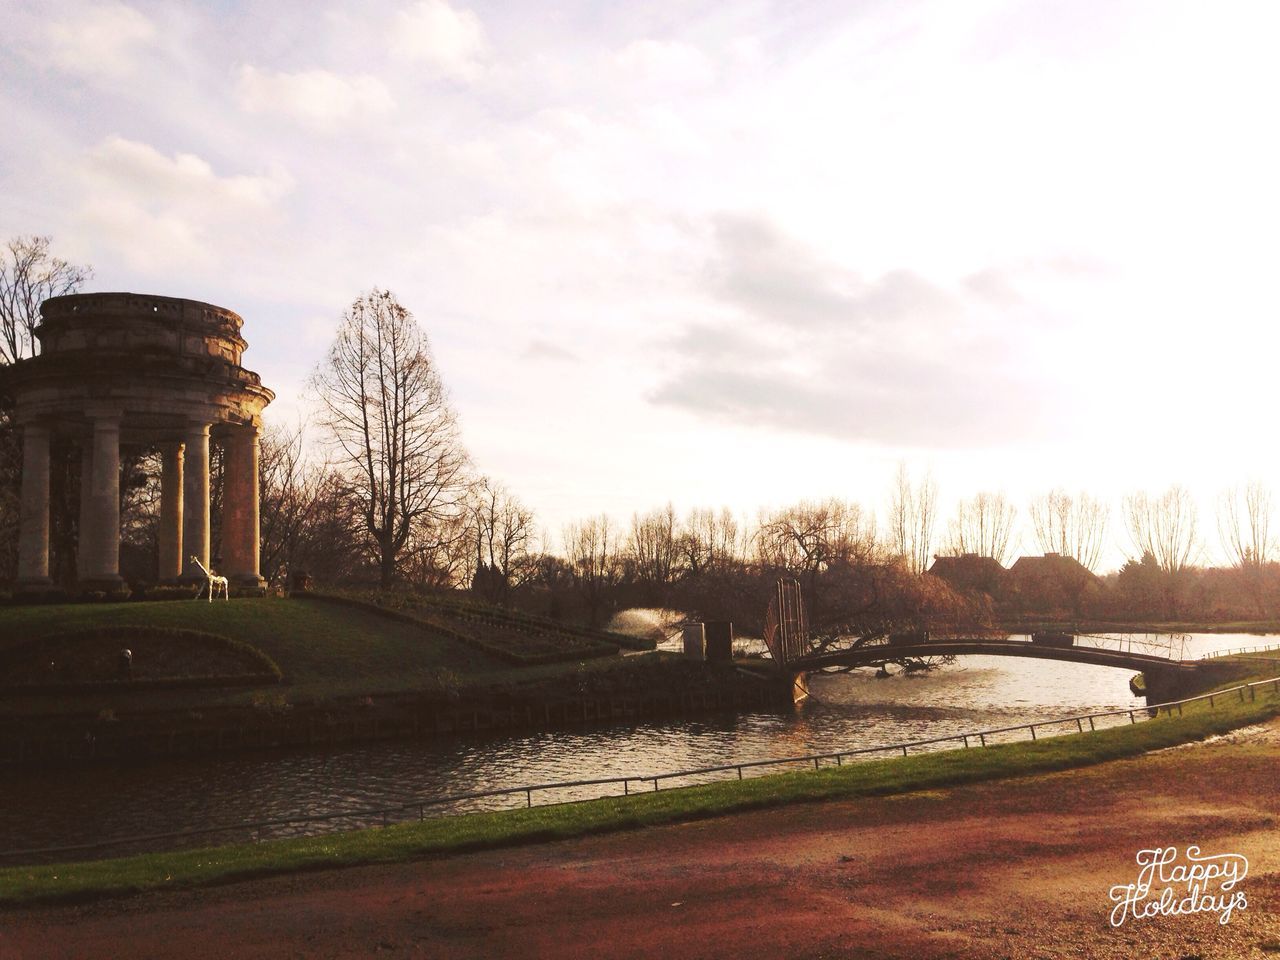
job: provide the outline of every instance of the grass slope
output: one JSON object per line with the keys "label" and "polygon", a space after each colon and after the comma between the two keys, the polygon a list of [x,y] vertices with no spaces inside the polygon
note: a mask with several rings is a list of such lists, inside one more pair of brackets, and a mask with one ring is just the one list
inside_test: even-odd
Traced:
{"label": "grass slope", "polygon": [[1280,633],[1280,620],[1272,619],[1210,622],[1202,621],[1164,621],[1048,620],[1020,617],[1004,621],[1002,626],[1011,632],[1022,632],[1032,628],[1037,629],[1126,634],[1150,633],[1155,634],[1207,633],[1212,634],[1251,634],[1261,636]]}
{"label": "grass slope", "polygon": [[453,817],[321,837],[228,846],[53,866],[0,869],[0,904],[79,899],[212,884],[293,871],[406,860],[470,850],[572,837],[805,802],[880,796],[1082,767],[1198,739],[1280,715],[1280,696],[1269,688],[1257,691],[1257,701],[1238,702],[1233,694],[1218,700],[1217,710],[1202,703],[1188,705],[1184,716],[1164,716],[1139,724],[1018,744],[993,745],[849,765],[575,803]]}
{"label": "grass slope", "polygon": [[214,603],[173,601],[169,602],[0,607],[0,648],[42,636],[85,629],[133,625],[190,629],[228,636],[253,644],[278,663],[296,695],[322,697],[385,690],[413,689],[434,678],[443,669],[462,677],[507,668],[504,663],[421,626],[399,623],[360,610],[314,605],[290,599],[236,599]]}

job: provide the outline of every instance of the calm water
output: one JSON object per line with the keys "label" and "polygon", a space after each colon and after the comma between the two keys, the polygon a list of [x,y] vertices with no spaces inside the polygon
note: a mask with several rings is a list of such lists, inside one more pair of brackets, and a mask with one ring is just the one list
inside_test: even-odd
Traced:
{"label": "calm water", "polygon": [[[1128,670],[1018,658],[968,657],[930,673],[876,679],[869,670],[812,678],[812,700],[790,714],[757,713],[496,736],[468,736],[428,742],[383,743],[338,749],[265,752],[236,757],[30,771],[6,770],[0,788],[0,851],[95,842],[106,839],[311,814],[327,814],[439,796],[540,782],[655,773],[733,762],[856,748],[1144,705],[1128,691]],[[1242,635],[1195,635],[1186,642],[1185,656],[1266,643],[1270,638]],[[325,831],[370,822],[354,818],[322,826],[273,828],[262,835]],[[601,794],[602,787],[541,794],[540,802]],[[474,800],[452,810],[524,804],[523,794],[511,800]],[[146,845],[104,846],[103,853],[117,854]],[[204,839],[244,838],[242,832]],[[1025,732],[995,739],[1027,739]]]}

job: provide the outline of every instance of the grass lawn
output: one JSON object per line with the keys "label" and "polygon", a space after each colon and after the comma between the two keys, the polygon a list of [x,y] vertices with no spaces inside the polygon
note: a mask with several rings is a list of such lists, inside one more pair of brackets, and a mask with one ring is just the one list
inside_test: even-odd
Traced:
{"label": "grass lawn", "polygon": [[508,669],[505,663],[424,628],[383,618],[360,610],[287,599],[269,598],[206,602],[184,601],[0,607],[0,648],[32,638],[93,627],[135,625],[184,628],[223,635],[250,642],[280,665],[291,696],[326,697],[369,692],[411,689],[434,681],[442,670],[461,677]]}
{"label": "grass lawn", "polygon": [[192,887],[293,871],[396,861],[633,828],[803,802],[888,795],[1078,768],[1203,738],[1280,715],[1280,695],[1269,687],[1257,689],[1255,700],[1238,701],[1233,693],[1217,699],[1216,710],[1201,702],[1188,705],[1183,716],[1162,716],[1139,724],[1015,744],[1005,744],[826,767],[816,771],[781,774],[582,802],[466,815],[320,837],[234,845],[71,864],[0,869],[0,905],[119,895],[148,890]]}

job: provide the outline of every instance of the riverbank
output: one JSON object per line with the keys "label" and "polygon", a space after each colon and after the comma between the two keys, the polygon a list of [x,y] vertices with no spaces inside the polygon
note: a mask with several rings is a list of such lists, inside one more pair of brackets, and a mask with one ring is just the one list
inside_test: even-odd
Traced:
{"label": "riverbank", "polygon": [[1249,634],[1261,636],[1280,634],[1280,620],[1269,619],[1245,621],[1201,622],[1193,621],[1137,621],[1133,622],[1098,620],[1060,621],[1029,618],[1016,618],[1000,622],[1000,628],[1011,633],[1026,633],[1037,631],[1107,634]]}
{"label": "riverbank", "polygon": [[80,704],[66,697],[61,713],[21,713],[0,718],[0,764],[44,764],[153,759],[292,747],[334,747],[355,743],[424,738],[461,733],[548,729],[602,722],[661,718],[746,709],[773,709],[786,702],[780,685],[730,664],[696,663],[673,654],[653,652],[573,664],[530,668],[514,673],[425,682],[416,691],[369,689],[356,696],[310,698],[287,685],[258,690],[241,703],[204,703],[194,697],[182,708],[148,702],[148,694],[97,695]]}
{"label": "riverbank", "polygon": [[1187,704],[1186,709],[1141,723],[1076,735],[1044,737],[1034,742],[993,745],[980,749],[927,753],[896,760],[863,762],[806,773],[786,774],[586,802],[453,817],[346,834],[158,854],[51,867],[12,868],[0,872],[0,902],[110,895],[160,888],[214,884],[264,874],[416,858],[706,817],[730,812],[837,798],[884,795],[1091,765],[1213,735],[1280,713],[1280,696],[1272,684]]}
{"label": "riverbank", "polygon": [[[544,729],[614,720],[653,719],[719,711],[775,708],[785,692],[761,676],[721,663],[696,663],[652,649],[652,642],[524,617],[494,608],[384,597],[385,606],[366,598],[316,596],[235,600],[215,603],[157,602],[0,607],[0,654],[15,658],[42,682],[13,687],[0,704],[0,764],[48,764],[180,757],[290,747],[330,746],[481,731]],[[114,669],[120,647],[135,645],[134,673],[142,678],[152,666],[141,638],[147,632],[177,635],[199,631],[259,655],[277,671],[265,678],[183,676],[180,681],[120,681]],[[83,655],[78,662],[69,655],[67,638],[78,640]]]}
{"label": "riverbank", "polygon": [[[8,908],[0,925],[0,956],[8,960],[109,955],[118,948],[132,957],[586,956],[607,945],[611,957],[1007,957],[1265,957],[1280,947],[1280,865],[1274,841],[1280,806],[1273,784],[1280,724],[1273,720],[1212,740],[1066,772],[1042,773],[892,796],[835,796],[816,802],[667,825],[460,854],[444,859],[304,873],[193,891],[174,888],[184,880],[177,870],[142,897],[81,905]],[[1237,853],[1249,858],[1249,876],[1240,884],[1250,904],[1223,926],[1213,914],[1166,917],[1109,926],[1110,886],[1134,881],[1139,847],[1194,845],[1208,854]],[[1099,734],[1062,738],[1058,746],[1107,738]],[[821,782],[827,772],[774,780]],[[996,749],[960,755],[969,759],[1001,756]],[[1133,728],[1157,730],[1164,720]]]}

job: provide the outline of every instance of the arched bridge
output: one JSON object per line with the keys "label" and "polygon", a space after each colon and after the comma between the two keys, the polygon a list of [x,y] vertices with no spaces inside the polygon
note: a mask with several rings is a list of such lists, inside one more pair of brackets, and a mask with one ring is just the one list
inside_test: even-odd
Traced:
{"label": "arched bridge", "polygon": [[864,666],[905,657],[984,655],[1027,657],[1115,667],[1144,672],[1151,670],[1195,672],[1197,661],[1182,661],[1149,653],[1081,644],[1059,645],[1020,640],[989,638],[961,638],[957,639],[938,639],[909,643],[880,643],[810,654],[788,660],[786,666],[791,672],[809,672],[835,666]]}
{"label": "arched bridge", "polygon": [[1207,661],[1189,661],[1134,649],[1122,643],[1114,647],[1075,642],[1076,638],[1069,634],[1053,635],[1045,642],[994,637],[927,638],[905,642],[879,642],[833,650],[801,653],[785,658],[778,666],[789,679],[793,698],[807,697],[807,674],[831,667],[859,667],[905,658],[978,655],[1023,657],[1114,667],[1142,673],[1147,702],[1158,702],[1192,694],[1234,676],[1229,665]]}

